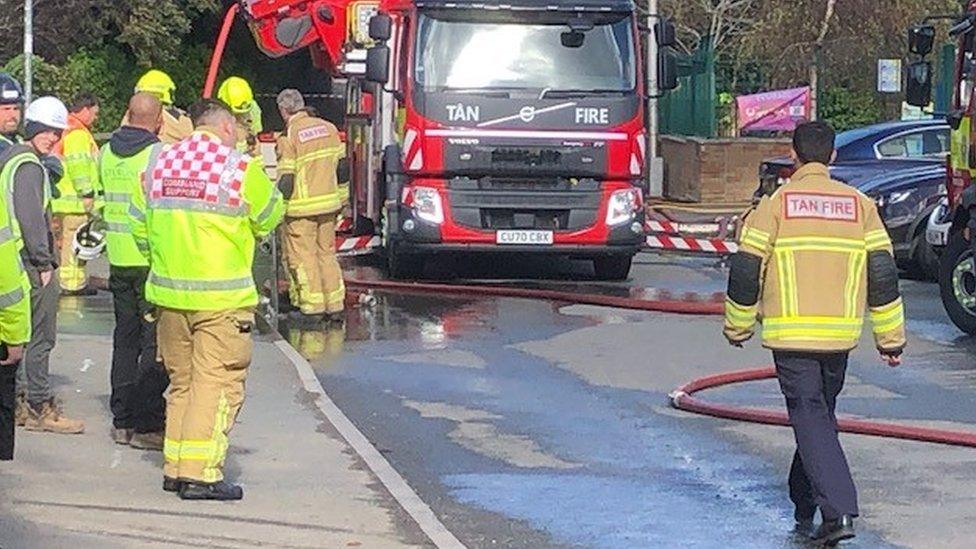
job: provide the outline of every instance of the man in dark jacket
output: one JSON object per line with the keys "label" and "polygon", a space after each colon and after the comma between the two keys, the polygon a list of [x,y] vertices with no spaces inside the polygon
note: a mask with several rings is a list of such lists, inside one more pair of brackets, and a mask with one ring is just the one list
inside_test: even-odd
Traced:
{"label": "man in dark jacket", "polygon": [[128,221],[128,213],[133,193],[137,193],[154,147],[159,141],[156,135],[162,123],[162,104],[158,98],[148,93],[137,93],[129,102],[127,124],[116,131],[100,155],[100,177],[105,195],[104,219],[107,225],[106,244],[110,268],[110,287],[113,297],[116,320],[111,371],[111,408],[113,415],[113,441],[141,449],[162,450],[165,421],[165,405],[163,394],[169,382],[165,369],[156,359],[156,323],[154,307],[145,300],[144,289],[149,271],[148,262],[136,245]]}
{"label": "man in dark jacket", "polygon": [[18,403],[17,422],[30,430],[66,434],[77,434],[84,431],[84,423],[64,416],[51,391],[49,375],[50,365],[50,354],[56,343],[59,291],[57,253],[50,227],[50,186],[47,172],[41,162],[40,157],[50,154],[67,126],[67,108],[55,97],[41,97],[27,107],[25,130],[26,145],[12,145],[6,154],[13,156],[5,168],[11,180],[3,182],[9,190],[23,245],[22,252],[23,262],[31,284],[32,335],[26,350],[19,374],[18,386],[26,386],[26,398]]}

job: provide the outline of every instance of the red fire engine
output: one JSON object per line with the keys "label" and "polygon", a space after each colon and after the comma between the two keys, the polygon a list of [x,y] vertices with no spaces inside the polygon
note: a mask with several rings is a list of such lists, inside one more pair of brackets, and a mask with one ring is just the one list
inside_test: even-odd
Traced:
{"label": "red fire engine", "polygon": [[[346,80],[347,134],[353,225],[361,233],[379,234],[392,277],[416,277],[429,257],[457,253],[545,253],[592,259],[598,278],[625,279],[644,236],[642,182],[645,168],[644,89],[637,15],[632,0],[385,0],[376,2],[337,0],[244,0],[230,12],[219,42],[224,42],[235,11],[241,11],[262,51],[275,58],[308,47],[316,67]],[[222,44],[218,46],[207,88],[212,89]]]}

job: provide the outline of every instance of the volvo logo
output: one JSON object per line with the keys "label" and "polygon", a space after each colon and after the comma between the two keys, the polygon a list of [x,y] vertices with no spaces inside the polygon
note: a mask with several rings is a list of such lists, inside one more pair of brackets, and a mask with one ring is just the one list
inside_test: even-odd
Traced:
{"label": "volvo logo", "polygon": [[525,106],[520,109],[519,114],[519,119],[526,123],[530,123],[534,120],[536,113],[536,109],[532,106]]}

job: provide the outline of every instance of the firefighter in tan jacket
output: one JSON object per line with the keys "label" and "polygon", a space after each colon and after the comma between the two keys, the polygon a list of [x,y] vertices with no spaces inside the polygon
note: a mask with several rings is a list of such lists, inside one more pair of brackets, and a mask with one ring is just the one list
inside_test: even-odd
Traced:
{"label": "firefighter in tan jacket", "polygon": [[[816,122],[799,125],[793,137],[794,156],[801,167],[787,184],[763,199],[744,223],[739,251],[731,261],[724,335],[736,347],[751,338],[757,320],[762,324],[763,345],[773,351],[777,373],[797,442],[789,483],[798,527],[819,541],[831,544],[854,536],[853,519],[858,515],[857,498],[849,468],[838,438],[834,411],[837,397],[842,388],[849,355],[860,339],[866,308],[873,324],[874,341],[885,362],[896,367],[905,344],[904,315],[892,245],[873,201],[852,187],[830,179],[827,166],[833,157],[834,132],[827,124]],[[812,521],[818,507],[825,522],[813,532]]]}
{"label": "firefighter in tan jacket", "polygon": [[277,142],[279,186],[287,200],[284,248],[291,280],[297,285],[297,297],[301,320],[312,321],[324,320],[341,321],[344,306],[345,289],[335,250],[335,238],[337,217],[342,207],[342,198],[340,188],[340,162],[344,159],[345,150],[336,127],[328,121],[313,116],[307,111],[303,96],[297,90],[289,89],[278,94],[277,102],[286,127]]}

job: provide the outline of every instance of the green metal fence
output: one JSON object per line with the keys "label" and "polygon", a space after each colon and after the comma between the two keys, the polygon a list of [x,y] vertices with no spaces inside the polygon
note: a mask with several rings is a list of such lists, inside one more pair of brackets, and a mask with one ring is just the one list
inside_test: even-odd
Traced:
{"label": "green metal fence", "polygon": [[678,88],[666,94],[659,102],[659,116],[661,132],[665,134],[707,137],[715,137],[717,132],[716,111],[716,100],[715,56],[708,40],[703,40],[697,51],[689,55],[679,55],[678,64],[679,84]]}

